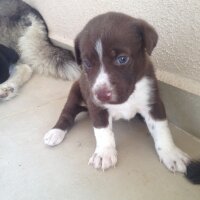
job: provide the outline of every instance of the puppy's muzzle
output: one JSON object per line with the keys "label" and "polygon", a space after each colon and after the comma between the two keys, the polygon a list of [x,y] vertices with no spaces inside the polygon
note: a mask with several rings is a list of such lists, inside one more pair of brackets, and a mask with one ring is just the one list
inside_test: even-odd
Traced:
{"label": "puppy's muzzle", "polygon": [[94,94],[96,98],[100,101],[104,103],[111,101],[112,97],[112,92],[108,87],[104,86],[101,87],[96,90],[95,90]]}

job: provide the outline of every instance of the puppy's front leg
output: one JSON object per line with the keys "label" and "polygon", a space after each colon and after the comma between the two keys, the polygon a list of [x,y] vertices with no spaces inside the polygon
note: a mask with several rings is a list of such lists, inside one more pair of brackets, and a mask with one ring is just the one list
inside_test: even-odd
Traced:
{"label": "puppy's front leg", "polygon": [[84,107],[80,105],[83,99],[82,100],[82,95],[80,91],[79,82],[75,82],[72,87],[70,91],[68,99],[57,122],[55,126],[49,131],[45,134],[44,138],[44,142],[46,145],[53,146],[57,145],[62,142],[64,138],[66,133],[67,133],[74,123],[75,118],[77,114],[83,111],[87,111],[88,110]]}
{"label": "puppy's front leg", "polygon": [[89,164],[93,166],[94,168],[103,170],[107,169],[116,165],[117,161],[117,154],[115,142],[114,134],[112,130],[112,120],[107,111],[108,110],[103,110],[99,108],[93,107],[93,108],[88,111],[90,111],[90,115],[93,121],[94,131],[96,142],[96,148],[94,153],[89,160]]}
{"label": "puppy's front leg", "polygon": [[151,106],[150,110],[143,111],[142,115],[145,117],[145,120],[149,130],[154,140],[156,150],[161,162],[163,162],[167,168],[171,171],[176,172],[176,171],[184,173],[186,172],[186,165],[188,162],[188,156],[175,145],[172,137],[170,131],[166,117],[165,110],[163,104],[161,100],[158,101],[158,102],[152,105]]}

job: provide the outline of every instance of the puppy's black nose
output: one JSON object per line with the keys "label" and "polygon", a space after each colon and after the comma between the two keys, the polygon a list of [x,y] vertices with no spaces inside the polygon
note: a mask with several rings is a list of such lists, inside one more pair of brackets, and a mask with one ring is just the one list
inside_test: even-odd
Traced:
{"label": "puppy's black nose", "polygon": [[95,91],[95,95],[99,101],[100,100],[102,102],[109,102],[111,100],[112,94],[111,89],[110,91],[107,87],[103,87]]}

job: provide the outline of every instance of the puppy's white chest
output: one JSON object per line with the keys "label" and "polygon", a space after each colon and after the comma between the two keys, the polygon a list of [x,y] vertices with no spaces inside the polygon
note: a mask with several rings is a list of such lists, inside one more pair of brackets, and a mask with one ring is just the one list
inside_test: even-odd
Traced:
{"label": "puppy's white chest", "polygon": [[123,119],[129,120],[129,119],[133,118],[138,111],[134,96],[134,94],[132,94],[126,102],[121,104],[115,105],[107,105],[106,108],[107,108],[109,113],[112,117],[114,120]]}
{"label": "puppy's white chest", "polygon": [[135,113],[143,113],[143,110],[148,110],[149,108],[149,102],[151,95],[152,86],[151,85],[151,80],[146,77],[145,77],[140,80],[140,81],[136,83],[134,92],[130,95],[126,102],[125,102],[121,104],[113,105],[115,104],[108,104],[104,106],[108,109],[109,115],[111,115],[113,119],[117,120],[120,119],[124,119],[128,120],[132,118],[137,114]]}

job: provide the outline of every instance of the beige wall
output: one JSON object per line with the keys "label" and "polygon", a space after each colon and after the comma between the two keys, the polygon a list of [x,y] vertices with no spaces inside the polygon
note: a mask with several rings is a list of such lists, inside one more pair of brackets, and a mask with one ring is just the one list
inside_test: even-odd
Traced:
{"label": "beige wall", "polygon": [[200,0],[121,0],[60,0],[25,0],[28,2],[39,10],[47,22],[50,32],[50,36],[55,39],[66,43],[71,44],[76,35],[90,18],[104,12],[111,11],[118,11],[126,13],[135,17],[139,17],[145,19],[155,27],[160,36],[158,45],[154,52],[153,57],[156,67],[159,71],[158,76],[166,82],[171,83],[171,82],[178,87],[185,87],[184,84],[187,84],[188,90],[193,90],[194,86],[197,88],[195,92],[200,94],[200,67]]}

